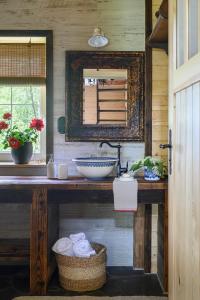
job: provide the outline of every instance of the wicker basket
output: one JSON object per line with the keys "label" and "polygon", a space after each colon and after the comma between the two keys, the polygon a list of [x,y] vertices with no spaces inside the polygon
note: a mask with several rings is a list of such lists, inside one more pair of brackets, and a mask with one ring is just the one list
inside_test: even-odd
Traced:
{"label": "wicker basket", "polygon": [[78,292],[86,291],[90,291],[95,290],[101,288],[106,281],[106,249],[103,245],[95,243],[90,243],[95,250],[97,254],[88,258],[82,258],[62,255],[55,253],[59,271],[59,278],[60,284],[64,289],[74,291],[80,291]]}

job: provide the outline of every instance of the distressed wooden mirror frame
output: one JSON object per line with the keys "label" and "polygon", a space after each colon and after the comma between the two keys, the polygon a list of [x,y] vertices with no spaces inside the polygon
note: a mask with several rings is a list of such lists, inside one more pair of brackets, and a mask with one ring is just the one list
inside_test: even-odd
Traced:
{"label": "distressed wooden mirror frame", "polygon": [[[117,141],[125,141],[129,142],[136,141],[144,141],[144,52],[121,52],[87,51],[67,51],[66,54],[66,130],[66,141],[98,141],[102,140]],[[83,68],[98,69],[118,69],[127,69],[128,77],[128,85],[127,89],[128,101],[127,114],[128,118],[126,127],[125,125],[108,124],[86,125],[82,123],[83,117]]]}

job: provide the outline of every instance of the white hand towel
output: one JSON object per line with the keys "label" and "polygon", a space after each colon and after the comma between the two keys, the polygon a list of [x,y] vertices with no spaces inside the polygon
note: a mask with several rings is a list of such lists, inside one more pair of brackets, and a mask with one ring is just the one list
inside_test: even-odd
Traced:
{"label": "white hand towel", "polygon": [[57,253],[60,254],[70,256],[74,256],[73,248],[73,244],[71,240],[68,238],[62,238],[60,239],[53,245],[52,250]]}
{"label": "white hand towel", "polygon": [[138,187],[138,183],[136,179],[134,179],[127,181],[123,181],[119,179],[121,178],[115,178],[113,184],[114,205],[114,209],[117,211],[136,211],[137,209],[137,197]]}
{"label": "white hand towel", "polygon": [[91,246],[88,240],[81,240],[79,241],[72,245],[74,246],[73,247],[74,255],[78,257],[83,257],[87,258],[91,256],[91,255],[95,255],[96,253],[95,251]]}
{"label": "white hand towel", "polygon": [[86,238],[85,233],[81,232],[80,233],[74,234],[70,234],[70,236],[69,237],[72,242],[75,243],[81,240],[85,240]]}

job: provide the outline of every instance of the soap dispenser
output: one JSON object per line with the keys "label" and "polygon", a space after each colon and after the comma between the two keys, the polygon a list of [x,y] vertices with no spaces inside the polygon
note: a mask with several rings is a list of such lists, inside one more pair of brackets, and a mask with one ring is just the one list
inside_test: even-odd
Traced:
{"label": "soap dispenser", "polygon": [[56,178],[55,165],[53,157],[53,154],[50,154],[50,156],[49,160],[47,164],[47,178]]}

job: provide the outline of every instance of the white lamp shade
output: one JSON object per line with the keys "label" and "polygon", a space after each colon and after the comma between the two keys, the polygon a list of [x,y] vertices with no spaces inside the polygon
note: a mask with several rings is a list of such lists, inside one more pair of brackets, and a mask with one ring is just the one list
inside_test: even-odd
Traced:
{"label": "white lamp shade", "polygon": [[92,47],[93,47],[97,48],[106,46],[108,43],[108,38],[104,36],[104,35],[100,28],[95,28],[94,31],[93,35],[90,39],[89,37],[88,44]]}

